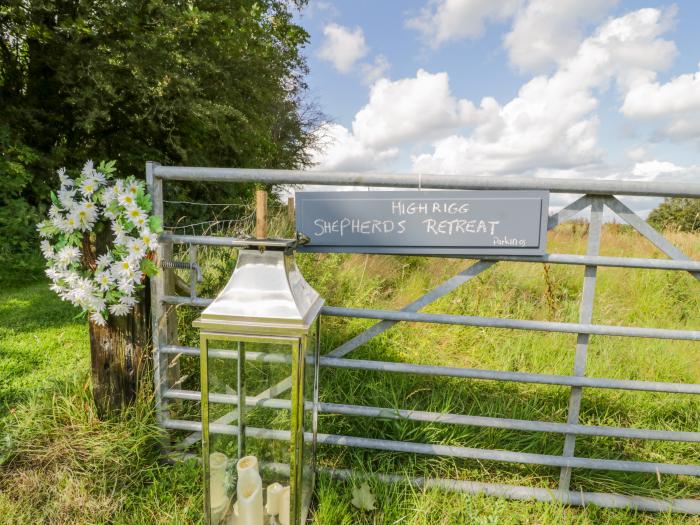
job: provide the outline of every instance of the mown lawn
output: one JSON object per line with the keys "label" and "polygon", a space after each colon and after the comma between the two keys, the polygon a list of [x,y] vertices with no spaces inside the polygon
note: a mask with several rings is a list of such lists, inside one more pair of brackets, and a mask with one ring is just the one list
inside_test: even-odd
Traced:
{"label": "mown lawn", "polygon": [[[58,301],[40,279],[0,290],[0,406],[4,438],[0,455],[0,522],[9,523],[196,523],[200,518],[201,497],[197,467],[192,462],[164,466],[159,460],[160,436],[147,398],[117,421],[101,422],[95,416],[89,398],[87,329],[72,308]],[[352,484],[319,479],[313,520],[317,525],[496,523],[501,524],[700,523],[699,517],[574,507],[414,489],[406,485],[370,484],[377,497],[377,511],[363,513],[350,506]],[[323,370],[322,401],[565,422],[568,396],[567,388],[412,376],[390,376],[352,370]],[[567,375],[572,369],[575,335],[422,325],[405,322],[355,351],[351,357]],[[582,272],[581,267],[501,264],[426,309],[435,312],[577,322]],[[471,263],[459,260],[328,255],[299,257],[306,278],[323,294],[328,304],[378,308],[399,308]],[[689,275],[657,271],[600,269],[594,321],[609,324],[700,329],[700,284]],[[556,487],[559,469],[403,455],[384,452],[322,448],[319,461],[323,466],[380,472]],[[700,382],[699,343],[606,337],[592,337],[587,368],[591,376],[681,382]],[[344,417],[323,415],[320,422],[322,432],[554,454],[561,454],[561,435]],[[587,424],[700,431],[700,404],[696,397],[586,389],[580,418]],[[572,489],[673,497],[700,497],[700,479],[575,470]],[[579,437],[576,455],[597,457],[699,464],[698,444]],[[633,233],[609,225],[604,234],[604,255],[662,256]],[[224,252],[213,249],[200,253],[205,272],[202,296],[218,290],[232,265]],[[322,346],[326,352],[372,324],[368,320],[325,319]],[[585,249],[585,227],[566,225],[551,235],[550,251],[581,254]],[[697,236],[675,234],[672,239],[693,258],[700,259],[700,241]],[[193,344],[195,333],[187,328],[193,313],[181,309],[180,343]],[[194,360],[182,359],[182,372],[198,377]]]}

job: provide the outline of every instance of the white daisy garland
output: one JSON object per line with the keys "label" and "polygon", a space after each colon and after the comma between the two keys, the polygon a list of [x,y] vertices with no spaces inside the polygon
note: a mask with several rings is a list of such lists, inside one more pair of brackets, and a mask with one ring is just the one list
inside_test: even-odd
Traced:
{"label": "white daisy garland", "polygon": [[[152,202],[142,182],[131,176],[124,179],[113,179],[115,161],[101,163],[96,167],[88,160],[77,180],[70,179],[64,167],[59,170],[60,188],[57,194],[52,193],[52,203],[46,220],[36,225],[41,237],[41,250],[47,261],[46,273],[51,281],[51,289],[63,299],[82,309],[95,324],[104,325],[109,315],[122,316],[128,314],[137,302],[135,294],[143,288],[144,276],[154,276],[158,270],[151,258],[157,244],[157,235],[163,230],[159,218],[148,214],[152,209]],[[109,228],[113,237],[110,248],[95,259],[90,249],[92,232],[102,228]]]}

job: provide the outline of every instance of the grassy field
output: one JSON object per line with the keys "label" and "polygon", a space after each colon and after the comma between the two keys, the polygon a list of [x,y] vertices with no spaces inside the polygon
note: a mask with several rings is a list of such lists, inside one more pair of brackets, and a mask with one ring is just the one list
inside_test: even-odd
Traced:
{"label": "grassy field", "polygon": [[[195,464],[162,465],[158,460],[159,433],[147,398],[117,421],[101,422],[95,416],[89,398],[87,329],[71,308],[57,301],[41,279],[0,290],[0,423],[4,437],[0,451],[0,516],[8,523],[195,523],[200,518],[201,496]],[[378,502],[376,511],[364,513],[351,507],[350,484],[321,478],[318,484],[313,522],[318,525],[496,523],[571,524],[700,523],[698,517],[563,506],[413,489],[406,485],[370,484]],[[322,371],[322,401],[548,421],[566,422],[568,388],[526,385],[341,370]],[[570,374],[573,364],[576,335],[403,323],[353,352],[351,357],[541,373]],[[583,269],[575,267],[503,262],[424,310],[434,312],[577,322]],[[461,260],[351,255],[313,255],[298,257],[304,274],[331,305],[398,309],[472,263]],[[608,324],[700,329],[700,284],[689,275],[671,272],[601,268],[593,321]],[[562,453],[562,435],[324,415],[320,419],[321,432],[553,454]],[[559,471],[551,468],[404,455],[385,452],[322,448],[319,462],[328,467],[555,487]],[[699,343],[593,336],[589,347],[588,374],[597,377],[700,383]],[[586,424],[700,431],[700,401],[690,396],[586,389],[580,419]],[[572,489],[658,496],[700,497],[700,478],[575,470]],[[576,452],[580,456],[700,464],[698,444],[579,437]],[[662,256],[636,234],[615,225],[605,226],[602,255]],[[202,295],[212,295],[229,275],[233,262],[224,252],[213,248],[201,251],[206,264]],[[325,319],[321,346],[325,353],[372,324],[367,320]],[[550,234],[550,252],[584,253],[586,225],[569,223]],[[700,259],[700,239],[695,235],[669,234],[673,241],[694,259]],[[180,343],[194,343],[195,334],[188,326],[194,312],[182,309]],[[194,384],[198,373],[195,361],[183,358],[180,366]]]}

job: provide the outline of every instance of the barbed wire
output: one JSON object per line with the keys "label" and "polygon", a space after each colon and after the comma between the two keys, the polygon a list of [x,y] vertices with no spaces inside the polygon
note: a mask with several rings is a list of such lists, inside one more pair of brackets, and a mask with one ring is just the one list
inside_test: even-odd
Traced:
{"label": "barbed wire", "polygon": [[234,207],[247,208],[251,206],[246,204],[232,203],[206,203],[189,201],[169,200],[163,200],[163,203],[176,204],[183,204],[201,206],[206,206],[217,207],[215,206],[224,207]]}

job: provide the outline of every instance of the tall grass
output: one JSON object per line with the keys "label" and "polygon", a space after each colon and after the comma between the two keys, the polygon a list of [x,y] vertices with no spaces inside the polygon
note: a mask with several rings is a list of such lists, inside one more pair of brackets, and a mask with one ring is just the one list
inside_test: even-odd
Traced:
{"label": "tall grass", "polygon": [[11,524],[42,523],[52,524],[145,523],[194,523],[199,518],[201,497],[198,488],[198,469],[196,464],[182,465],[175,470],[161,463],[161,445],[164,434],[155,422],[151,399],[143,399],[114,419],[102,422],[96,414],[88,383],[70,382],[61,387],[38,394],[14,410],[12,415],[4,421],[5,433],[0,471],[0,522]]}
{"label": "tall grass", "polygon": [[[198,470],[194,464],[164,465],[159,462],[158,446],[161,438],[147,398],[117,421],[101,422],[94,417],[86,385],[79,381],[53,394],[36,396],[5,420],[8,433],[0,475],[0,516],[8,516],[8,523],[194,523],[200,519],[201,496]],[[350,489],[360,481],[338,482],[321,475],[317,488],[313,520],[317,524],[577,523],[700,523],[695,517],[510,501],[370,482],[378,501],[376,511],[362,512],[352,508]],[[427,377],[325,368],[321,376],[321,401],[547,421],[566,422],[569,390],[564,387]],[[358,358],[541,373],[571,374],[576,335],[409,323],[401,323],[351,353]],[[330,305],[398,309],[473,263],[460,259],[324,254],[303,254],[296,257],[305,276]],[[574,266],[501,263],[430,306],[424,311],[577,322],[583,270]],[[594,314],[596,323],[700,329],[700,284],[687,274],[660,271],[600,268]],[[322,446],[318,461],[325,467],[420,476],[491,481],[556,488],[559,469]],[[321,415],[320,432],[560,455],[564,441],[562,435],[381,419]],[[698,343],[592,336],[587,370],[589,376],[700,383],[700,363]],[[583,424],[700,431],[700,403],[695,396],[585,389],[581,413]],[[700,481],[696,478],[596,471],[574,471],[572,490],[610,491],[666,497],[700,497]],[[576,450],[577,456],[700,464],[697,444],[579,437]],[[214,296],[230,275],[236,259],[229,250],[209,246],[198,251],[205,279],[197,288],[201,296]],[[602,255],[659,257],[663,255],[627,227],[605,225]],[[374,320],[323,318],[322,350],[324,354],[373,324]],[[549,235],[550,252],[585,253],[587,224],[567,222]],[[178,307],[179,343],[197,346],[198,335],[190,325],[197,311]],[[198,388],[198,360],[184,355],[180,360],[184,388]],[[672,233],[669,238],[694,259],[700,258],[700,238],[689,234]],[[271,234],[288,236],[292,230],[283,213],[276,213]],[[198,418],[198,406],[182,402],[171,407],[181,417]],[[286,415],[278,413],[276,424],[283,425]]]}
{"label": "tall grass", "polygon": [[[321,375],[321,399],[328,402],[548,421],[567,422],[569,388],[563,387],[426,377],[353,370],[325,369]],[[571,374],[576,335],[403,323],[352,352],[358,358],[553,374]],[[330,305],[398,309],[469,265],[471,260],[334,254],[309,254],[296,256],[304,275]],[[577,322],[584,268],[575,266],[501,263],[423,310],[431,312]],[[648,270],[600,268],[593,322],[606,324],[695,329],[700,328],[700,286],[689,274]],[[320,416],[320,432],[419,442],[553,454],[562,453],[564,435],[552,434],[331,415]],[[492,481],[557,488],[559,470],[553,468],[409,455],[388,452],[322,447],[319,461],[326,467],[421,476]],[[700,381],[699,349],[696,342],[593,336],[589,347],[588,376],[695,383]],[[700,401],[695,396],[585,389],[581,412],[582,424],[700,431]],[[700,480],[685,477],[575,470],[572,490],[605,491],[660,497],[700,497]],[[576,455],[588,457],[700,464],[700,452],[696,444],[592,437],[578,437]],[[325,481],[320,492],[316,523],[394,523],[395,500],[377,512],[364,515],[334,504],[324,505],[325,497],[334,502],[348,492],[342,483]],[[612,224],[604,226],[602,255],[665,257],[629,227]],[[571,221],[550,232],[549,251],[561,253],[586,253],[587,223]],[[372,325],[374,320],[325,318],[322,345],[325,353]],[[208,278],[201,288],[202,295],[214,295],[235,264],[221,250],[213,249],[201,254]],[[700,243],[697,236],[669,232],[670,239],[693,258],[700,256]],[[436,496],[405,488],[378,489],[390,499],[394,493],[424,505]],[[182,344],[196,344],[196,333],[190,329],[193,312],[180,310],[180,335]],[[429,518],[405,517],[406,523],[450,523],[455,517],[447,512],[441,519],[428,512]],[[197,362],[184,359],[182,367],[196,377]],[[462,511],[472,498],[453,495]],[[606,511],[626,522],[630,514],[618,511]],[[565,511],[564,515],[587,516],[590,511]],[[662,519],[646,515],[643,520]],[[436,504],[434,513],[445,509]]]}

